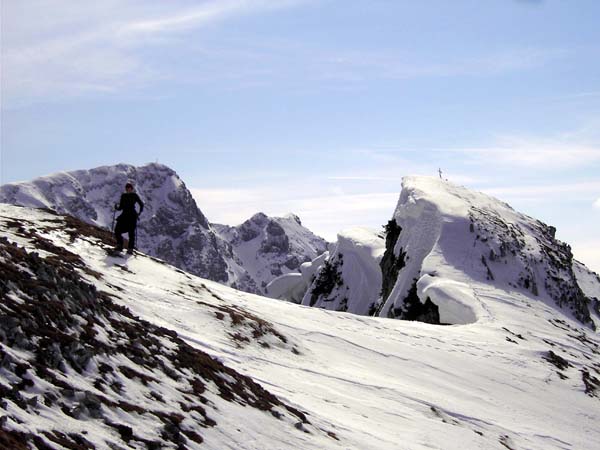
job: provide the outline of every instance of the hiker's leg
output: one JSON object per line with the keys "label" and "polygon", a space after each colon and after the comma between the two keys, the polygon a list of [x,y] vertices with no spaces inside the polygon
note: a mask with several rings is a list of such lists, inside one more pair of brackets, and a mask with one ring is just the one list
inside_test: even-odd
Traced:
{"label": "hiker's leg", "polygon": [[129,250],[133,250],[135,246],[135,225],[134,227],[130,227],[128,231],[129,240],[128,243],[128,248]]}
{"label": "hiker's leg", "polygon": [[119,250],[123,250],[123,240],[122,233],[126,230],[124,230],[121,222],[117,221],[117,223],[115,227],[115,236],[117,244],[116,248]]}

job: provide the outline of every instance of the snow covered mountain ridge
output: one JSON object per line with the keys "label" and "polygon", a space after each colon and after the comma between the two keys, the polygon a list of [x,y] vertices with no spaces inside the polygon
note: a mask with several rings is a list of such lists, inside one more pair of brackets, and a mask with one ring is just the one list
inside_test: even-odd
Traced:
{"label": "snow covered mountain ridge", "polygon": [[[366,315],[422,321],[437,324],[463,324],[475,322],[487,316],[483,293],[491,289],[504,292],[528,303],[539,302],[561,309],[582,323],[594,328],[600,324],[600,278],[574,260],[569,246],[555,239],[555,230],[539,221],[517,212],[504,202],[440,179],[425,177],[405,177],[401,194],[393,217],[385,227],[385,233],[358,229],[345,231],[339,234],[336,246],[326,259],[320,260],[309,281],[291,273],[273,281],[269,295],[278,298],[289,298],[293,295],[305,305]],[[305,294],[297,294],[304,287]]]}
{"label": "snow covered mountain ridge", "polygon": [[137,245],[139,249],[191,273],[249,292],[262,293],[267,283],[277,276],[295,269],[300,263],[311,260],[326,249],[326,242],[305,228],[297,217],[273,218],[258,214],[237,228],[211,224],[199,208],[185,184],[173,170],[161,164],[152,163],[139,167],[123,164],[55,174],[22,183],[12,183],[0,186],[0,202],[25,206],[50,208],[60,213],[68,214],[95,225],[111,229],[114,220],[113,206],[119,199],[126,182],[132,181],[146,205],[139,221]]}
{"label": "snow covered mountain ridge", "polygon": [[512,209],[509,205],[483,193],[475,192],[440,179],[421,177],[406,177],[403,181],[403,189],[393,218],[399,233],[395,242],[388,242],[388,250],[393,250],[397,268],[389,268],[384,276],[393,287],[387,298],[383,298],[378,314],[389,317],[401,317],[409,313],[411,298],[416,294],[423,305],[428,298],[439,310],[441,323],[459,323],[472,322],[485,315],[485,311],[473,286],[484,284],[509,292],[524,294],[532,299],[562,308],[582,323],[595,328],[598,318],[598,299],[585,294],[579,285],[573,267],[575,263],[569,246],[555,239],[555,229]]}
{"label": "snow covered mountain ridge", "polygon": [[[505,290],[484,279],[469,279],[459,271],[455,282],[472,290],[483,311],[473,323],[449,326],[340,313],[250,295],[192,275],[143,254],[125,260],[106,256],[108,233],[72,218],[32,209],[0,204],[0,390],[0,447],[20,449],[208,448],[265,449],[471,449],[594,449],[600,440],[600,337],[566,310],[536,299],[528,289]],[[405,227],[399,234],[409,264],[420,247],[409,246]],[[600,292],[598,280],[583,270],[585,292]],[[354,232],[342,248],[360,243],[362,233]],[[450,275],[450,267],[443,266],[438,277]],[[438,292],[457,295],[442,285]],[[370,235],[375,249],[380,238]],[[366,247],[355,255],[367,257]]]}

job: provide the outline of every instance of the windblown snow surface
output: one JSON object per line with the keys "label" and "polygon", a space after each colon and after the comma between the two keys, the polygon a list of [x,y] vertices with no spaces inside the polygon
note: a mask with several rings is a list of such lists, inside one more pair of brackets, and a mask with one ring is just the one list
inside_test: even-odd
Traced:
{"label": "windblown snow surface", "polygon": [[[175,332],[188,345],[213,357],[237,373],[247,376],[278,397],[282,405],[263,411],[240,402],[225,402],[215,393],[217,389],[208,383],[206,413],[216,424],[196,429],[205,442],[201,445],[192,440],[184,440],[186,448],[243,449],[493,449],[596,449],[600,440],[600,338],[597,332],[574,317],[569,308],[560,308],[543,293],[534,294],[531,289],[488,281],[482,269],[464,270],[482,262],[452,259],[463,254],[465,242],[452,242],[452,217],[458,217],[470,237],[468,213],[444,194],[437,204],[430,199],[440,195],[434,182],[417,180],[419,191],[407,180],[400,201],[416,207],[398,214],[403,229],[399,242],[416,266],[412,274],[398,273],[398,284],[416,278],[420,294],[430,296],[440,307],[440,314],[457,324],[445,326],[336,312],[260,297],[192,276],[145,255],[125,260],[107,257],[98,238],[65,232],[68,227],[55,216],[36,210],[0,205],[1,235],[30,252],[38,251],[42,258],[51,258],[55,248],[66,248],[82,260],[76,274],[132,313],[131,323],[139,319]],[[2,429],[34,434],[49,442],[43,431],[82,434],[97,448],[109,448],[106,442],[119,442],[119,435],[102,419],[83,414],[77,419],[40,399],[35,403],[4,400],[2,404]],[[101,411],[113,421],[125,421],[135,434],[149,438],[160,429],[144,414],[128,413],[117,408]],[[68,369],[68,381],[89,394],[106,395],[91,382],[98,369],[94,358],[82,373]],[[121,397],[152,405],[147,388],[136,378],[122,381]],[[155,402],[155,408],[166,409],[183,400],[171,383],[148,383],[165,402]],[[27,350],[2,339],[2,350],[14,360],[27,361],[33,358]],[[27,400],[45,391],[46,384],[20,385],[21,395]],[[11,302],[27,305],[30,300],[7,282]],[[0,369],[2,385],[15,386],[10,363]],[[434,188],[423,206],[415,193]],[[404,286],[396,284],[388,300],[398,297]],[[194,422],[186,416],[181,426],[188,433]],[[598,288],[590,275],[586,293]],[[291,412],[297,410],[306,414],[306,424]],[[128,441],[135,448],[146,448],[142,441]],[[178,448],[172,441],[164,448]],[[157,439],[165,439],[164,429]]]}

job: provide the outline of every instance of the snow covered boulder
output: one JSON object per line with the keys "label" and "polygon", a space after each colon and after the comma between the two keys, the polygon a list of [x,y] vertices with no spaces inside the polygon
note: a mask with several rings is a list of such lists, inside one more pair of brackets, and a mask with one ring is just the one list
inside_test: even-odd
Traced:
{"label": "snow covered boulder", "polygon": [[266,290],[266,295],[271,298],[289,301],[295,303],[301,303],[306,292],[314,280],[315,274],[321,267],[325,261],[329,256],[329,252],[327,251],[311,261],[304,263],[300,266],[299,272],[292,272],[279,276],[268,284]]}
{"label": "snow covered boulder", "polygon": [[315,278],[302,300],[302,304],[330,310],[349,312],[362,315],[370,315],[378,300],[381,287],[381,270],[379,265],[385,249],[385,243],[383,235],[372,229],[357,227],[340,232],[334,249],[315,275]]}

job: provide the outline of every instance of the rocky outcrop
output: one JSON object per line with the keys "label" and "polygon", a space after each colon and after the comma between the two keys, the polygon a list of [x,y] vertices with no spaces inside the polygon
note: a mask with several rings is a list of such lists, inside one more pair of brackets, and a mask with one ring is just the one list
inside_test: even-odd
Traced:
{"label": "rocky outcrop", "polygon": [[302,304],[336,311],[349,312],[362,315],[372,315],[378,301],[379,293],[381,289],[381,273],[380,264],[384,251],[384,243],[383,236],[375,230],[359,227],[338,232],[338,238],[328,257],[319,268],[311,285],[302,300]]}
{"label": "rocky outcrop", "polygon": [[[573,269],[574,261],[570,246],[554,238],[556,229],[537,220],[522,216],[522,222],[509,222],[495,209],[472,206],[469,212],[469,231],[474,237],[474,246],[481,250],[481,264],[485,267],[486,280],[495,281],[497,276],[510,286],[524,289],[530,292],[533,296],[538,297],[544,292],[562,309],[568,310],[582,323],[594,325],[590,315],[592,300],[585,295],[578,283]],[[506,268],[509,263],[514,269],[507,277]]]}
{"label": "rocky outcrop", "polygon": [[317,273],[329,257],[329,252],[327,251],[311,261],[301,264],[298,272],[290,272],[280,276],[271,281],[267,286],[266,291],[266,295],[272,298],[289,301],[295,303],[301,303],[307,291],[314,281]]}
{"label": "rocky outcrop", "polygon": [[[314,306],[316,302],[320,299],[322,303],[333,302],[334,300],[331,295],[335,288],[340,288],[344,285],[344,281],[341,270],[344,263],[343,254],[337,252],[334,258],[330,258],[324,262],[321,268],[318,272],[312,285],[309,291],[310,298],[308,304],[310,306]],[[338,311],[347,311],[347,297],[343,297],[339,300]]]}
{"label": "rocky outcrop", "polygon": [[383,304],[387,299],[397,280],[398,272],[404,267],[406,254],[401,248],[398,252],[398,257],[395,253],[395,247],[402,230],[397,224],[395,219],[391,219],[385,226],[385,251],[380,264],[382,275],[381,300]]}

